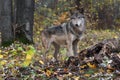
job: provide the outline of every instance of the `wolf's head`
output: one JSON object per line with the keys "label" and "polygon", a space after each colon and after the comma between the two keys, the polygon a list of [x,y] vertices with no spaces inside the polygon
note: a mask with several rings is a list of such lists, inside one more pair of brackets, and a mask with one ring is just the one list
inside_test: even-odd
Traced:
{"label": "wolf's head", "polygon": [[81,14],[81,12],[77,10],[78,11],[73,11],[75,12],[71,13],[71,15],[70,19],[71,17],[70,21],[72,25],[76,28],[81,31],[84,29],[85,29],[85,18],[83,12]]}
{"label": "wolf's head", "polygon": [[78,11],[74,11],[76,12],[72,13],[71,18],[71,24],[76,27],[83,27],[85,22],[85,18],[83,14]]}

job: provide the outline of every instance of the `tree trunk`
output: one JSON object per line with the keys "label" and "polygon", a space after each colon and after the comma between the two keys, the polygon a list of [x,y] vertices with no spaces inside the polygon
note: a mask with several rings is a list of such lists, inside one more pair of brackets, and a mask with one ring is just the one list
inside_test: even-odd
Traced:
{"label": "tree trunk", "polygon": [[1,26],[1,30],[2,36],[1,34],[2,38],[2,45],[6,46],[12,43],[13,42],[13,38],[12,25],[11,26],[12,22],[12,17],[11,19],[12,11],[12,0],[7,0],[3,1],[5,0],[0,0],[1,8],[1,15],[0,20]]}
{"label": "tree trunk", "polygon": [[34,0],[9,0],[3,1],[5,0],[0,0],[0,21],[1,27],[0,25],[0,30],[2,34],[1,33],[2,39],[2,45],[5,46],[10,45],[14,40],[15,39],[16,39],[24,43],[33,43],[33,26],[34,10]]}
{"label": "tree trunk", "polygon": [[[1,23],[1,15],[2,5],[0,2],[0,25]],[[1,31],[1,25],[0,27],[0,33]],[[1,2],[1,0],[0,1]]]}
{"label": "tree trunk", "polygon": [[34,12],[34,0],[17,0],[16,3],[16,10],[17,8],[16,13],[16,22],[17,26],[16,31],[16,39],[17,39],[22,42],[25,43],[33,43],[33,26]]}

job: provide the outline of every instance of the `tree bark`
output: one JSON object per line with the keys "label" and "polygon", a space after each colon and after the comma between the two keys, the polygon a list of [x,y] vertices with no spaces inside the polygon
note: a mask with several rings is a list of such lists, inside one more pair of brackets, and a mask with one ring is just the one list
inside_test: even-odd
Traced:
{"label": "tree bark", "polygon": [[[2,7],[2,3],[1,3],[0,4],[0,25],[1,23],[1,13]],[[1,25],[0,27],[0,33],[1,31]],[[0,2],[3,2],[2,1],[2,0],[0,0]]]}
{"label": "tree bark", "polygon": [[16,24],[18,25],[16,29],[16,39],[17,39],[22,42],[25,43],[33,43],[33,26],[34,12],[34,0],[17,0],[16,3],[16,10],[17,8],[16,13]]}
{"label": "tree bark", "polygon": [[2,39],[2,45],[6,46],[12,43],[13,41],[13,37],[12,24],[12,20],[11,16],[12,14],[12,0],[4,0],[6,1],[2,0],[0,1],[1,3],[0,2],[1,6],[1,15],[0,19],[1,27],[1,31],[2,35],[1,33]]}
{"label": "tree bark", "polygon": [[2,45],[5,46],[10,45],[14,40],[15,39],[16,39],[24,43],[33,43],[33,27],[34,11],[34,0],[9,0],[3,1],[5,0],[0,0],[0,21],[1,27],[0,25],[0,30],[2,34],[1,37],[2,35]]}

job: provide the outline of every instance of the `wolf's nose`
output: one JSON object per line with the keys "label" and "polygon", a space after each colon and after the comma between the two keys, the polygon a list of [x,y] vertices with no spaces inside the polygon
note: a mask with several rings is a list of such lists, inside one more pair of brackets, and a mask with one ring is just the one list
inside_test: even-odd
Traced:
{"label": "wolf's nose", "polygon": [[78,27],[80,25],[76,24],[74,25]]}

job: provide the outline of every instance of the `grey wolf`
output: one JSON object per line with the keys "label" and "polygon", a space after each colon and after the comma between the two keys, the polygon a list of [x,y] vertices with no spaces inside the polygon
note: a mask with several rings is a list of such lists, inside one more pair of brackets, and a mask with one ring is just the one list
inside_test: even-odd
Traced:
{"label": "grey wolf", "polygon": [[45,54],[45,56],[48,51],[49,51],[51,44],[54,46],[55,50],[54,55],[54,57],[57,61],[57,55],[59,52],[60,47],[61,45],[65,45],[67,49],[67,55],[68,57],[73,56],[77,54],[77,45],[79,41],[79,39],[80,41],[85,31],[85,18],[83,12],[81,14],[81,12],[77,10],[78,11],[71,12],[71,16],[69,21],[58,26],[51,27],[47,29],[44,29],[41,34],[42,38],[42,40],[43,46],[44,46],[46,50]]}

